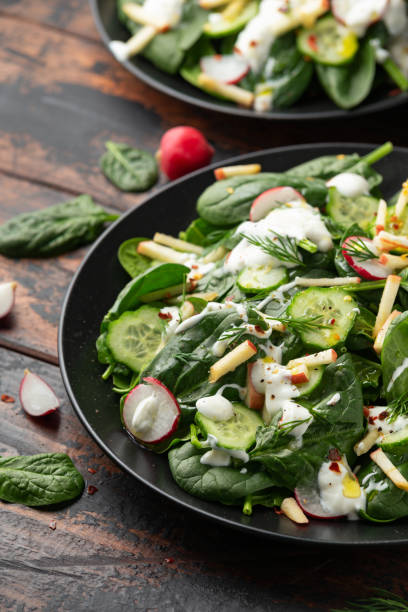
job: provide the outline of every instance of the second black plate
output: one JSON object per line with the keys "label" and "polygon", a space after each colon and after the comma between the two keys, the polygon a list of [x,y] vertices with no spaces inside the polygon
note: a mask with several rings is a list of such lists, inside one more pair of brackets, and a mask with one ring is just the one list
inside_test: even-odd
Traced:
{"label": "second black plate", "polygon": [[[349,111],[345,111],[339,108],[325,96],[310,98],[305,97],[291,108],[266,112],[256,112],[251,109],[242,108],[232,103],[220,101],[188,83],[178,75],[170,75],[158,69],[151,63],[139,55],[123,63],[127,70],[138,78],[154,88],[183,101],[206,109],[238,116],[267,119],[292,120],[312,120],[348,118],[386,110],[405,103],[408,99],[408,92],[390,97],[388,89],[375,90],[359,107]],[[105,44],[109,47],[109,41],[118,40],[126,41],[131,36],[118,19],[116,8],[116,0],[90,0],[95,22]]]}

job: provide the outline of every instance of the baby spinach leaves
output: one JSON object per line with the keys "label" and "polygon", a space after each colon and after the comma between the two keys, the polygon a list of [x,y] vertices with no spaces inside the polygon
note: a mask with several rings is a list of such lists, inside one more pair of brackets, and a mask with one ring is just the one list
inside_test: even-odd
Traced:
{"label": "baby spinach leaves", "polygon": [[395,319],[391,325],[386,335],[381,355],[381,360],[383,371],[383,375],[384,389],[387,401],[390,402],[404,395],[408,388],[408,310]]}
{"label": "baby spinach leaves", "polygon": [[95,204],[90,196],[83,194],[69,201],[33,212],[20,214],[0,226],[0,253],[10,257],[46,257],[61,254],[93,241],[102,231],[104,223],[117,219],[119,215],[107,213],[102,207]]}
{"label": "baby spinach leaves", "polygon": [[121,244],[118,250],[118,259],[121,265],[132,278],[134,278],[144,272],[152,266],[152,260],[138,253],[137,250],[138,244],[143,241],[149,239],[140,237],[130,239],[122,243]]}
{"label": "baby spinach leaves", "polygon": [[74,499],[82,493],[84,486],[83,478],[67,455],[61,453],[51,454],[43,454],[29,456],[23,456],[0,458],[0,500],[32,506],[41,506],[58,503]]}
{"label": "baby spinach leaves", "polygon": [[149,189],[156,183],[158,176],[158,169],[156,160],[151,154],[145,151],[134,148],[126,144],[107,141],[105,144],[107,150],[101,158],[100,163],[101,168],[106,177],[117,187],[123,191],[145,191]]}

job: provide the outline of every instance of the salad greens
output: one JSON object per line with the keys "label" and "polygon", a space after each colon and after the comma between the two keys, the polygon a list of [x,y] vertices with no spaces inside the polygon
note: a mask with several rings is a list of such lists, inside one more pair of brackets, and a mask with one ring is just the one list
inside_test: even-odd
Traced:
{"label": "salad greens", "polygon": [[[313,159],[281,173],[244,174],[212,183],[197,200],[198,217],[176,239],[165,235],[166,250],[157,249],[164,234],[156,234],[154,240],[136,237],[119,245],[118,259],[131,278],[103,319],[97,345],[99,361],[107,366],[103,376],[120,396],[122,423],[131,437],[154,452],[168,452],[171,474],[181,488],[202,499],[241,506],[248,515],[256,505],[281,508],[294,521],[307,522],[305,514],[321,519],[357,514],[368,521],[385,522],[408,516],[408,317],[401,305],[406,303],[408,259],[401,255],[401,243],[397,243],[389,265],[381,262],[390,255],[381,242],[384,231],[377,231],[371,208],[342,210],[344,231],[339,231],[336,219],[344,197],[359,202],[363,194],[378,201],[381,175],[371,166],[393,149],[389,142],[364,157],[339,155]],[[405,223],[408,200],[403,189],[399,196],[400,220]],[[382,456],[392,463],[399,477],[392,476]],[[343,197],[331,198],[332,207],[323,208],[333,190]]]}
{"label": "salad greens", "polygon": [[326,94],[338,108],[351,109],[359,105],[375,90],[391,88],[408,91],[405,32],[408,24],[407,8],[403,0],[383,4],[369,0],[361,0],[351,3],[334,0],[250,0],[239,2],[232,0],[217,1],[211,0],[170,0],[165,4],[160,0],[117,0],[118,17],[133,37],[130,42],[112,41],[110,48],[120,62],[139,53],[165,73],[178,74],[192,85],[217,98],[250,107],[259,112],[291,107],[303,97],[312,96],[316,90]]}
{"label": "salad greens", "polygon": [[123,191],[145,191],[149,189],[156,183],[158,176],[158,169],[156,160],[150,153],[132,147],[126,144],[108,141],[104,144],[107,150],[101,158],[100,162],[101,168],[106,177],[116,186]]}

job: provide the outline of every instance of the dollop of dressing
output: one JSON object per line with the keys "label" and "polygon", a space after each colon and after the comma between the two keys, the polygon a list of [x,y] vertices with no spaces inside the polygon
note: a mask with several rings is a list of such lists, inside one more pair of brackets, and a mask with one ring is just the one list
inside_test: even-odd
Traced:
{"label": "dollop of dressing", "polygon": [[357,197],[369,194],[369,185],[366,179],[358,174],[349,172],[345,172],[337,175],[328,180],[326,184],[329,187],[336,187],[341,194],[347,197]]}
{"label": "dollop of dressing", "polygon": [[408,426],[408,417],[400,415],[394,420],[390,421],[386,406],[370,406],[369,409],[368,424],[367,426],[369,431],[378,431],[379,435],[377,442],[381,440],[385,435],[400,431]]}
{"label": "dollop of dressing", "polygon": [[218,446],[216,437],[210,434],[209,433],[207,439],[202,443],[204,447],[209,445],[212,449],[203,454],[200,460],[200,464],[209,465],[213,467],[222,467],[229,466],[231,462],[231,458],[235,458],[247,463],[249,460],[249,456],[244,450],[236,449],[226,449]]}
{"label": "dollop of dressing", "polygon": [[318,474],[318,483],[320,494],[320,502],[325,511],[335,516],[341,516],[346,515],[353,520],[357,512],[365,508],[366,504],[366,496],[364,491],[361,487],[358,496],[345,496],[345,483],[349,478],[353,479],[348,468],[341,461],[335,462],[337,467],[336,470],[331,469],[333,466],[333,462],[329,461],[323,463]]}
{"label": "dollop of dressing", "polygon": [[370,24],[380,19],[386,5],[386,0],[344,0],[341,2],[337,2],[338,10],[337,17],[342,20],[342,22],[356,33],[356,35],[360,37],[364,35]]}
{"label": "dollop of dressing", "polygon": [[156,420],[158,413],[158,407],[159,409],[157,397],[153,394],[146,397],[140,401],[134,413],[131,423],[131,430],[135,435],[139,434],[142,435],[149,431]]}
{"label": "dollop of dressing", "polygon": [[196,405],[197,411],[204,416],[215,421],[225,421],[231,419],[234,415],[234,411],[232,403],[226,398],[220,394],[218,394],[201,398],[197,400]]}

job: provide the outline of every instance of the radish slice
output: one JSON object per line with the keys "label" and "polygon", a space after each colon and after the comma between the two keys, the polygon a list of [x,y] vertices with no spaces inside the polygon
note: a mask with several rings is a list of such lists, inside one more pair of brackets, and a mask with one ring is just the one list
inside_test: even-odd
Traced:
{"label": "radish slice", "polygon": [[320,501],[320,497],[317,488],[301,486],[295,488],[294,493],[297,502],[304,512],[304,513],[313,518],[322,519],[338,519],[345,515],[334,515],[323,508]]}
{"label": "radish slice", "polygon": [[8,282],[0,284],[0,319],[8,315],[12,309],[14,305],[15,297],[15,290],[18,284],[14,282]]}
{"label": "radish slice", "polygon": [[143,443],[156,444],[167,438],[174,433],[177,428],[181,413],[179,406],[173,394],[158,379],[147,377],[128,394],[124,403],[122,416],[126,428],[131,435],[139,441]]}
{"label": "radish slice", "polygon": [[59,407],[59,401],[53,389],[39,376],[26,369],[20,385],[19,394],[21,404],[26,413],[33,417],[41,417],[56,411]]}
{"label": "radish slice", "polygon": [[331,0],[331,9],[334,17],[341,23],[346,26],[351,28],[357,35],[362,36],[370,25],[380,20],[383,16],[390,0]]}
{"label": "radish slice", "polygon": [[365,237],[357,236],[349,236],[344,242],[342,246],[342,254],[349,265],[363,278],[369,280],[380,280],[386,278],[391,272],[389,267],[380,263],[377,259],[362,260],[357,257],[350,255],[347,251],[347,244],[353,241],[363,241],[374,254],[379,255],[378,250],[372,240]]}
{"label": "radish slice", "polygon": [[247,61],[242,55],[236,53],[234,54],[223,55],[217,54],[203,57],[200,61],[200,65],[202,72],[220,82],[228,84],[234,84],[239,82],[249,71],[249,65]]}
{"label": "radish slice", "polygon": [[271,210],[289,202],[305,202],[304,197],[297,191],[291,187],[287,186],[278,187],[269,189],[259,195],[254,201],[251,207],[249,217],[250,221],[255,222],[265,217]]}
{"label": "radish slice", "polygon": [[[264,393],[259,392],[254,383],[252,379],[253,372],[254,366],[257,370],[259,362],[250,362],[247,367],[247,389],[245,398],[245,402],[247,406],[251,409],[256,410],[262,410],[264,405],[265,399]],[[261,361],[262,369],[264,364]]]}

